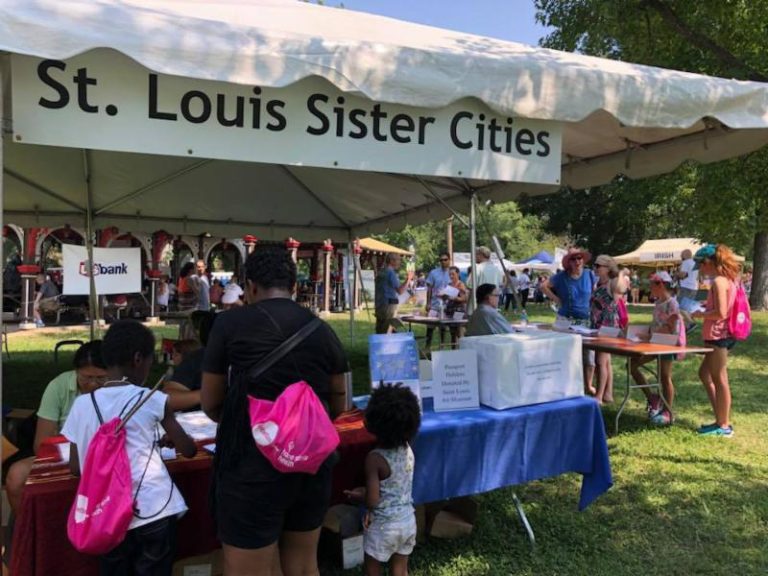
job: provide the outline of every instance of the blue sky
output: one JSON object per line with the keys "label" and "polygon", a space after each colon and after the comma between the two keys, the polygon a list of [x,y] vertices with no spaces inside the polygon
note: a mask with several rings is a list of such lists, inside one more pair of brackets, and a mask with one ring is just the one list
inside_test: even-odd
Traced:
{"label": "blue sky", "polygon": [[[536,45],[541,37],[545,35],[545,29],[535,21],[534,0],[342,0],[345,8],[382,15],[419,23],[507,40]],[[338,5],[338,0],[327,0],[327,5]]]}

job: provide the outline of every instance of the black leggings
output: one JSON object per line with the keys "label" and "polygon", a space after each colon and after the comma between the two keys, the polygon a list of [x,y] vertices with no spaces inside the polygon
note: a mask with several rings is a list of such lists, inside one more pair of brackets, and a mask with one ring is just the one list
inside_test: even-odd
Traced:
{"label": "black leggings", "polygon": [[521,308],[525,308],[527,304],[529,292],[529,289],[525,289],[519,291],[521,303]]}

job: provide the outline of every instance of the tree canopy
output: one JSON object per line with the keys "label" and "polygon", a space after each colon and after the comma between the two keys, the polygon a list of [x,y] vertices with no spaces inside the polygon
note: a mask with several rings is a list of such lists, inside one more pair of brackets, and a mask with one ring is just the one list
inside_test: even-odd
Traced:
{"label": "tree canopy", "polygon": [[[737,159],[704,166],[685,164],[672,174],[635,182],[619,179],[610,185],[578,192],[568,191],[570,214],[565,214],[557,199],[532,199],[522,203],[526,212],[541,215],[551,232],[568,231],[578,238],[586,239],[591,248],[613,253],[624,251],[630,238],[634,248],[641,240],[656,236],[694,236],[707,241],[725,243],[754,260],[752,306],[765,306],[768,299],[768,196],[763,188],[768,167],[768,152],[764,149]],[[554,30],[540,42],[546,47],[645,64],[743,80],[768,82],[768,0],[722,0],[715,2],[687,0],[536,0],[537,20]]]}
{"label": "tree canopy", "polygon": [[[492,247],[490,234],[495,234],[498,238],[506,257],[514,261],[522,259],[544,249],[552,252],[555,247],[566,245],[564,234],[559,236],[546,232],[541,218],[534,215],[524,215],[514,201],[487,207],[478,207],[481,216],[478,220],[477,239],[478,245],[486,245]],[[447,249],[446,230],[447,220],[437,220],[418,226],[408,226],[401,231],[383,234],[376,236],[384,241],[399,246],[415,245],[417,256],[417,266],[424,269],[429,269],[438,265],[438,254]],[[458,219],[453,220],[453,234],[454,252],[468,252],[470,248],[469,231]],[[490,235],[484,224],[485,220],[488,224]]]}

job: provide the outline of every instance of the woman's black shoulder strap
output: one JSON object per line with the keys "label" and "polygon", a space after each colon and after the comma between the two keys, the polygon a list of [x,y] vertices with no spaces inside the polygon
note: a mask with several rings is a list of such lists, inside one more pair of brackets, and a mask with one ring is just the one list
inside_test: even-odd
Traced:
{"label": "woman's black shoulder strap", "polygon": [[247,372],[247,377],[252,381],[257,379],[277,362],[286,355],[324,323],[319,318],[315,317],[266,356]]}

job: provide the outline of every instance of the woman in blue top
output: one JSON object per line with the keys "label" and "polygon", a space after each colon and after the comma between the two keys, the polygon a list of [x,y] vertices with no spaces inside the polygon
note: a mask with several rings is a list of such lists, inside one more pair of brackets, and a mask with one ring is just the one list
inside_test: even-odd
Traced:
{"label": "woman in blue top", "polygon": [[[559,318],[564,319],[571,323],[589,327],[591,322],[590,317],[590,300],[596,282],[596,278],[592,270],[584,268],[591,258],[590,252],[576,248],[571,248],[562,260],[562,269],[542,285],[542,291],[557,307],[557,314]],[[595,368],[594,353],[586,351],[583,355],[584,367],[584,382],[586,394],[594,395],[596,391],[592,384]]]}

